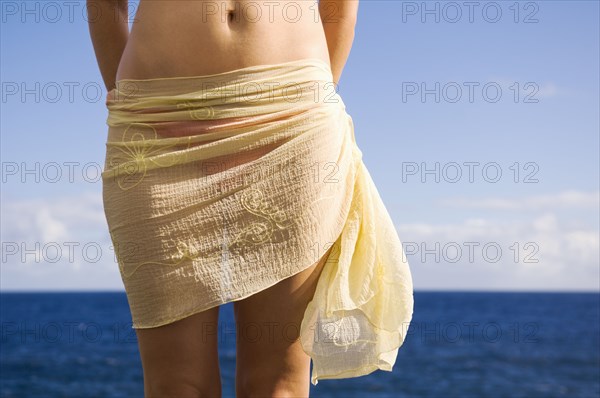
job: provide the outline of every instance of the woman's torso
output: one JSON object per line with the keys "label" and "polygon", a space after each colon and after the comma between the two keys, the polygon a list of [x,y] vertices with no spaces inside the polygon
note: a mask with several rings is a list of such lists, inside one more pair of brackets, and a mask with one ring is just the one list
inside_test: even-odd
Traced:
{"label": "woman's torso", "polygon": [[306,58],[320,58],[329,64],[329,55],[325,36],[318,10],[318,3],[314,0],[280,0],[276,1],[236,0],[140,0],[129,38],[118,68],[116,79],[148,79],[165,77],[194,76],[212,74],[259,64],[270,64]]}

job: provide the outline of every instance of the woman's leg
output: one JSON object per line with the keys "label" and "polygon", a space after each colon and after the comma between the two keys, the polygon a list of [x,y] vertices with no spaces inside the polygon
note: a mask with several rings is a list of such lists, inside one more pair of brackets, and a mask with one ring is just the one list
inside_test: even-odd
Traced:
{"label": "woman's leg", "polygon": [[221,385],[218,352],[218,324],[219,306],[210,309],[164,326],[146,329],[136,329],[144,376],[144,389],[146,398],[163,397],[193,397],[197,398],[202,397],[221,398]]}
{"label": "woman's leg", "polygon": [[321,271],[332,248],[315,264],[267,289],[242,300],[234,302],[237,334],[236,381],[236,396],[240,398],[255,397],[308,397],[310,385],[310,357],[303,351],[299,338],[301,322],[308,303],[312,300]]}

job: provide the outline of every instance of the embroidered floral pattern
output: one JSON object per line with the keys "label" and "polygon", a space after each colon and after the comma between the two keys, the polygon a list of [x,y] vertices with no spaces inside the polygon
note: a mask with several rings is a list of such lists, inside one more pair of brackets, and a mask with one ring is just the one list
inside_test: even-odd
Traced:
{"label": "embroidered floral pattern", "polygon": [[138,185],[146,175],[147,171],[146,161],[150,161],[160,167],[168,167],[185,161],[188,153],[184,153],[174,156],[160,158],[159,155],[166,149],[176,146],[178,144],[174,143],[163,145],[158,145],[159,140],[157,133],[154,127],[148,124],[142,123],[133,123],[128,125],[123,134],[121,142],[114,146],[116,153],[110,155],[108,159],[108,165],[112,168],[116,170],[116,180],[119,187],[123,190],[128,190]]}
{"label": "embroidered floral pattern", "polygon": [[[129,250],[132,248],[125,248],[115,249],[115,253],[122,276],[126,279],[131,277],[142,266],[152,264],[172,267],[181,264],[184,260],[189,259],[189,260],[193,259],[191,251],[188,245],[182,241],[176,242],[177,253],[171,256],[172,262],[158,262],[152,261],[144,262],[140,262],[136,264],[126,264],[124,257],[126,255],[123,249]],[[173,272],[179,273],[183,271],[179,269]],[[110,234],[114,242],[112,232]],[[125,267],[129,270],[126,272]]]}
{"label": "embroidered floral pattern", "polygon": [[240,202],[247,211],[257,216],[261,221],[253,222],[240,231],[240,232],[229,246],[231,250],[237,253],[245,247],[265,243],[272,237],[275,232],[287,229],[293,222],[284,211],[275,206],[269,204],[264,195],[259,189],[253,188],[243,192]]}

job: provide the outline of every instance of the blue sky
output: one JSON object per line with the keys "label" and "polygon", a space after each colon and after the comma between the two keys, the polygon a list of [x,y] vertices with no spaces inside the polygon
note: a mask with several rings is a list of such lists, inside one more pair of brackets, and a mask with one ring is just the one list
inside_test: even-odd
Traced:
{"label": "blue sky", "polygon": [[[471,22],[464,2],[361,1],[354,45],[338,89],[354,122],[356,139],[366,163],[406,248],[416,290],[600,290],[599,229],[599,5],[593,1],[477,2]],[[102,210],[100,170],[103,164],[107,126],[103,87],[83,13],[84,1],[72,6],[73,19],[65,2],[38,2],[38,13],[23,14],[25,7],[35,10],[36,2],[2,1],[1,46],[2,256],[0,290],[123,290]],[[423,169],[434,170],[437,163],[439,172],[423,174]],[[424,13],[424,4],[439,15]],[[47,249],[34,255],[36,244]],[[463,14],[455,23],[456,9]],[[431,93],[421,97],[423,87]],[[467,249],[474,246],[472,259]],[[24,87],[31,93],[21,96]],[[493,23],[497,10],[502,13]]]}

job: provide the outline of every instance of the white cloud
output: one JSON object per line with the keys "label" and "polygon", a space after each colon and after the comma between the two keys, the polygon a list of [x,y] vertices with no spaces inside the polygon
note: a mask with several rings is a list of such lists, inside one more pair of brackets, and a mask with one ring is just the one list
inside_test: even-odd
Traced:
{"label": "white cloud", "polygon": [[40,242],[54,242],[74,238],[79,238],[82,232],[87,234],[91,230],[102,226],[105,222],[101,196],[87,192],[77,196],[71,196],[52,199],[32,199],[16,201],[4,201],[1,209],[2,217],[2,241],[26,240]]}
{"label": "white cloud", "polygon": [[497,210],[518,210],[559,208],[593,208],[598,209],[600,206],[600,192],[585,192],[569,190],[556,194],[539,195],[516,199],[496,198],[485,198],[481,199],[465,198],[455,198],[443,199],[437,203],[441,205],[448,206],[474,208]]}
{"label": "white cloud", "polygon": [[100,288],[119,289],[122,285],[119,280],[118,268],[115,262],[104,214],[101,195],[86,192],[77,196],[72,196],[49,199],[3,200],[1,212],[2,250],[2,289],[71,289]]}
{"label": "white cloud", "polygon": [[[438,289],[517,290],[522,289],[565,290],[598,289],[600,240],[598,231],[588,225],[589,219],[561,216],[560,209],[590,207],[598,204],[598,193],[584,193],[576,191],[567,191],[559,194],[527,197],[520,200],[505,200],[511,205],[499,208],[538,210],[517,214],[518,218],[511,220],[506,217],[495,219],[496,212],[490,210],[483,216],[467,218],[461,222],[443,224],[437,223],[400,224],[396,229],[406,248],[413,250],[414,254],[407,253],[416,289]],[[29,250],[36,241],[42,244],[50,242],[78,242],[74,260],[51,263],[43,259],[49,252],[41,252],[42,261],[36,261],[35,255],[27,255],[24,262],[19,252],[2,260],[1,289],[122,289],[122,283],[114,257],[103,211],[101,196],[92,192],[68,198],[4,201],[2,205],[2,243],[23,242]],[[101,246],[102,257],[98,262],[88,261],[82,256],[81,245],[87,242],[96,242]],[[488,206],[499,201],[493,198],[488,200],[452,200],[447,203],[498,210],[498,205]],[[3,246],[3,257],[7,254]]]}
{"label": "white cloud", "polygon": [[512,96],[518,88],[519,99],[524,100],[527,96],[527,100],[531,100],[555,97],[560,94],[565,93],[565,89],[559,89],[556,83],[552,82],[545,82],[533,81],[529,79],[525,80],[521,79],[515,79],[492,77],[487,81],[497,83],[502,88],[503,94]]}
{"label": "white cloud", "polygon": [[533,98],[548,98],[556,96],[558,93],[558,88],[554,83],[550,82],[551,83],[544,83],[540,85],[537,86],[539,91],[535,92],[531,89],[527,92],[532,94]]}
{"label": "white cloud", "polygon": [[485,290],[489,289],[512,290],[600,290],[600,239],[598,231],[584,226],[580,223],[564,222],[553,212],[546,212],[517,220],[492,221],[484,218],[468,219],[460,223],[444,224],[401,224],[396,228],[405,247],[416,289],[468,289]]}

